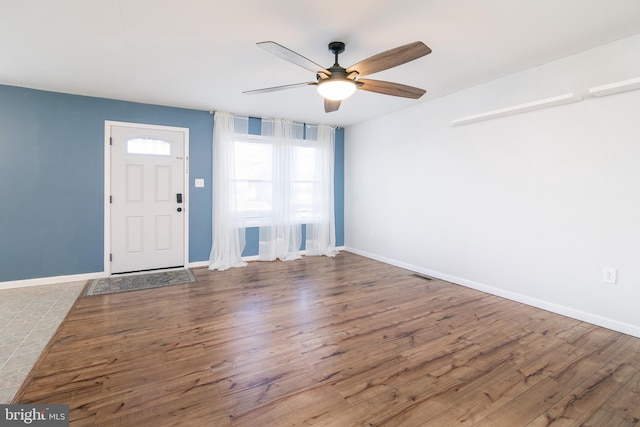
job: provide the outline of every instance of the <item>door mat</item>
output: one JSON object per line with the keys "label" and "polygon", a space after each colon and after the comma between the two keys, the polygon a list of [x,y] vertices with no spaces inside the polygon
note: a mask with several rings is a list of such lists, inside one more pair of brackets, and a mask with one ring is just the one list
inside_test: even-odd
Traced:
{"label": "door mat", "polygon": [[115,276],[92,280],[82,296],[88,296],[109,294],[162,287],[195,282],[198,280],[190,269],[183,270],[176,270],[124,276]]}

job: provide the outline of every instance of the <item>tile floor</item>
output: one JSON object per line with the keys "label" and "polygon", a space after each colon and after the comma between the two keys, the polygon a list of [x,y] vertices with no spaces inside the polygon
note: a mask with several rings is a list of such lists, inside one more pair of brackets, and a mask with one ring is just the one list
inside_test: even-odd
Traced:
{"label": "tile floor", "polygon": [[0,290],[0,404],[9,403],[20,387],[46,345],[86,284],[86,281],[18,288]]}

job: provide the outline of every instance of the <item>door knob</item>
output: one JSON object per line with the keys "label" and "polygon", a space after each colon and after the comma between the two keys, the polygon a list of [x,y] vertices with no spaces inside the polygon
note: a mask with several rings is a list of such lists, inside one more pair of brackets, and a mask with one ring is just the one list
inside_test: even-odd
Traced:
{"label": "door knob", "polygon": [[178,207],[177,210],[177,212],[182,212],[182,208],[180,207]]}

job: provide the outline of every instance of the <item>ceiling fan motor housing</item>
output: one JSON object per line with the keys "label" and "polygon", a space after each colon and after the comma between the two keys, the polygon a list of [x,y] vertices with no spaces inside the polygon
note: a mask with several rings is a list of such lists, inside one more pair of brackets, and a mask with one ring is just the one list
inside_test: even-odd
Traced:
{"label": "ceiling fan motor housing", "polygon": [[328,48],[335,56],[335,62],[333,66],[326,69],[330,72],[330,76],[322,77],[319,75],[317,76],[318,82],[328,77],[331,79],[345,79],[349,76],[345,68],[339,65],[338,60],[338,54],[345,52],[345,43],[337,41],[335,41],[328,44]]}

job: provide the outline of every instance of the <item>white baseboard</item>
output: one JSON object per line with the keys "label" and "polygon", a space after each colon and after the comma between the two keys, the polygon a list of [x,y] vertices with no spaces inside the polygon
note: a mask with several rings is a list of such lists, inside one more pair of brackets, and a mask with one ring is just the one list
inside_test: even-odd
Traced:
{"label": "white baseboard", "polygon": [[431,270],[381,256],[345,246],[344,250],[349,252],[425,275],[474,289],[511,300],[572,318],[636,337],[640,338],[640,327],[572,308],[518,293],[513,292],[487,285],[463,278]]}
{"label": "white baseboard", "polygon": [[4,289],[21,288],[23,287],[38,286],[56,284],[73,282],[84,281],[100,278],[109,277],[105,272],[96,272],[93,273],[47,277],[12,281],[0,282],[0,290]]}
{"label": "white baseboard", "polygon": [[196,262],[191,262],[188,264],[188,268],[195,268],[208,267],[209,263],[209,261],[200,261]]}

